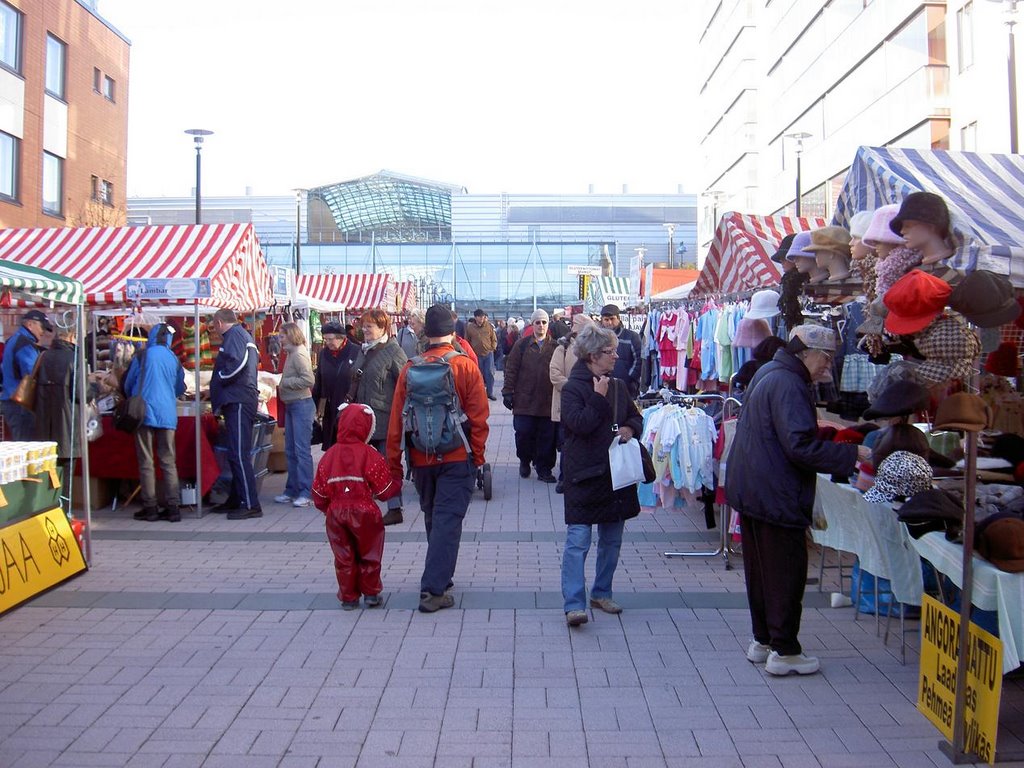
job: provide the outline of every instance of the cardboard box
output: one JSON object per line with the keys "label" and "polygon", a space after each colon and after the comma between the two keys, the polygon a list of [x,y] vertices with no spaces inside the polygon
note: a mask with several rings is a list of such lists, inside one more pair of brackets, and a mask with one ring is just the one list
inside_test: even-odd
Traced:
{"label": "cardboard box", "polygon": [[[119,481],[101,478],[90,478],[89,483],[91,507],[94,511],[110,505],[113,499],[116,485]],[[79,510],[84,510],[84,485],[82,476],[75,476],[72,491],[72,509]]]}
{"label": "cardboard box", "polygon": [[267,461],[267,469],[271,472],[287,472],[287,466],[284,448],[284,427],[276,427],[273,432],[271,438],[271,447],[270,454]]}

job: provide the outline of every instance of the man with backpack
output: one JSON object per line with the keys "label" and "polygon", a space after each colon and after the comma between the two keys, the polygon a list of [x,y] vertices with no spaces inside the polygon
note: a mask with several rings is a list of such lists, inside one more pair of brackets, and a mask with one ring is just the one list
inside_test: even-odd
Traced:
{"label": "man with backpack", "polygon": [[475,484],[477,468],[485,464],[484,450],[488,432],[487,420],[489,409],[482,377],[478,368],[458,347],[453,346],[455,327],[450,311],[442,305],[434,305],[426,311],[424,329],[428,342],[427,351],[407,362],[399,376],[389,422],[387,452],[391,473],[395,478],[402,478],[402,453],[406,452],[411,465],[427,532],[428,548],[422,577],[419,611],[429,613],[455,605],[450,590],[458,556],[463,522]]}

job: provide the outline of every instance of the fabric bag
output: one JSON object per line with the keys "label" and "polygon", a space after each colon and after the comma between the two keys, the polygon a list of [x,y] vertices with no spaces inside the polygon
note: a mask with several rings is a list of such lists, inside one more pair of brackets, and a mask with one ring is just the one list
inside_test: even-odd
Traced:
{"label": "fabric bag", "polygon": [[144,383],[145,365],[145,352],[140,355],[139,394],[121,400],[115,407],[113,415],[113,424],[116,429],[128,433],[135,433],[143,423],[146,416],[146,402],[141,395]]}
{"label": "fabric bag", "polygon": [[37,357],[31,373],[23,377],[12,395],[11,400],[29,411],[33,411],[35,405],[37,381],[37,373],[42,360],[41,352]]}
{"label": "fabric bag", "polygon": [[[654,482],[656,475],[652,460],[648,451],[635,437],[626,442],[621,442],[617,436],[609,447],[609,463],[611,470],[613,491],[633,484]],[[611,391],[613,399],[613,431],[618,431],[618,388],[622,385],[619,380],[613,378]]]}

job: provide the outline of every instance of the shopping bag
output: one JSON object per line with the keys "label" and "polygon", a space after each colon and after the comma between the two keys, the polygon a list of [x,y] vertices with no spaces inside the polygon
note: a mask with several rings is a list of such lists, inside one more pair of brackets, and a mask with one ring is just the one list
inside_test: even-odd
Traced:
{"label": "shopping bag", "polygon": [[36,397],[37,375],[40,364],[42,360],[42,354],[38,354],[31,373],[22,377],[10,399],[17,404],[30,411],[34,411]]}
{"label": "shopping bag", "polygon": [[612,490],[618,490],[627,486],[646,482],[642,456],[642,447],[637,439],[633,438],[626,442],[621,442],[617,439],[613,440],[609,448],[609,463],[611,471]]}

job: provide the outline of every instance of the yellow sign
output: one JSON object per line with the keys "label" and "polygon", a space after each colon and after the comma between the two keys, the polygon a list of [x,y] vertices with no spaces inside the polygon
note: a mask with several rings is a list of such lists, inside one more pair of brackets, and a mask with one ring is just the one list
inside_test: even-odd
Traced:
{"label": "yellow sign", "polygon": [[[951,742],[953,737],[953,724],[959,644],[960,615],[928,595],[923,595],[918,708]],[[977,755],[990,764],[994,763],[1002,678],[1002,645],[999,639],[972,623],[968,626],[969,638],[964,716],[965,752]]]}
{"label": "yellow sign", "polygon": [[86,570],[86,565],[65,513],[58,507],[0,529],[0,613],[5,612],[38,594]]}

